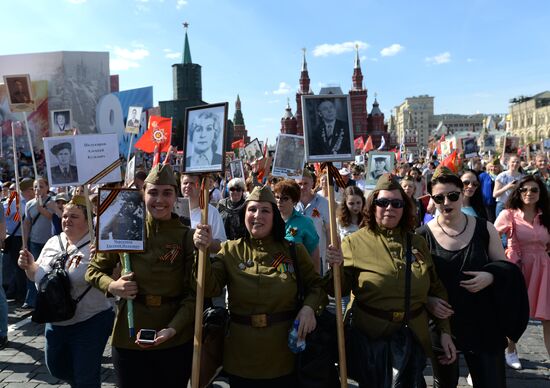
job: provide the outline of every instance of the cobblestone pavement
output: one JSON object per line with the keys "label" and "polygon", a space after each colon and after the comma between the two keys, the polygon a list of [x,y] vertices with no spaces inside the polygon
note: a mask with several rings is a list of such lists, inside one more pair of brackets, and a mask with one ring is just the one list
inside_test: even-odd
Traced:
{"label": "cobblestone pavement", "polygon": [[[0,387],[14,388],[21,387],[29,388],[62,387],[70,386],[50,376],[44,364],[43,349],[44,345],[43,326],[31,322],[28,313],[23,313],[11,307],[9,317],[9,343],[7,348],[0,351]],[[537,322],[531,322],[526,332],[518,345],[520,356],[524,369],[520,371],[507,370],[507,382],[509,388],[550,388],[550,362],[543,344],[542,333],[542,326]],[[114,372],[110,357],[110,347],[106,346],[102,364],[102,387],[115,387]],[[467,388],[465,377],[468,371],[463,365],[461,369],[460,388]],[[213,384],[213,388],[225,388],[230,386],[221,379]],[[426,371],[428,386],[432,384],[431,370],[429,366]],[[356,383],[350,382],[350,387],[357,387]]]}

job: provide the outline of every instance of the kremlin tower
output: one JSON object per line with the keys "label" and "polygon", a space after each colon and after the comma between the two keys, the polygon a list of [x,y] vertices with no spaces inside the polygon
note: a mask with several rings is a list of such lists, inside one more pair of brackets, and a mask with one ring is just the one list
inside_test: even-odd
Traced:
{"label": "kremlin tower", "polygon": [[245,143],[250,143],[250,138],[247,133],[246,127],[244,122],[244,118],[241,109],[241,104],[240,97],[241,96],[237,95],[237,99],[235,103],[235,112],[233,120],[233,124],[234,128],[233,131],[233,141],[239,140],[244,138]]}

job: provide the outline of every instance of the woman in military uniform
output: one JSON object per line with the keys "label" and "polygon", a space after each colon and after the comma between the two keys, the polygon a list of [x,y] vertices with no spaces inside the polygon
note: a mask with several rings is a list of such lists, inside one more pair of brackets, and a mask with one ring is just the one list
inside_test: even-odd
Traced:
{"label": "woman in military uniform", "polygon": [[[247,199],[244,209],[244,220],[247,232],[244,238],[223,243],[220,251],[212,263],[206,260],[205,297],[218,295],[227,284],[231,320],[228,335],[225,340],[223,367],[229,377],[230,387],[235,388],[247,387],[278,388],[282,387],[289,388],[296,387],[295,372],[295,357],[287,345],[288,333],[295,319],[299,321],[299,336],[303,338],[316,327],[315,314],[321,312],[327,302],[326,295],[321,288],[321,281],[303,244],[294,245],[296,256],[294,261],[289,243],[285,239],[285,223],[282,218],[271,190],[265,186],[255,188]],[[199,224],[193,237],[196,247],[207,247],[211,241],[210,226]],[[303,306],[297,306],[296,262],[306,291]]]}
{"label": "woman in military uniform", "polygon": [[[96,288],[121,298],[112,336],[112,355],[119,387],[186,387],[191,371],[193,329],[195,298],[191,285],[194,250],[192,236],[189,229],[183,225],[172,211],[176,198],[177,183],[170,165],[157,165],[145,179],[144,194],[146,209],[146,230],[145,253],[130,253],[132,273],[126,274],[115,280],[111,277],[113,270],[122,260],[122,254],[97,254],[88,267],[85,279]],[[134,320],[139,339],[141,329],[157,330],[153,344],[144,345],[129,335],[126,300],[133,300]]]}
{"label": "woman in military uniform", "polygon": [[[415,225],[414,205],[392,174],[384,174],[379,179],[375,189],[368,198],[361,229],[343,239],[340,250],[331,246],[327,252],[327,260],[333,264],[343,262],[342,279],[342,296],[352,291],[355,297],[351,309],[351,319],[347,341],[347,357],[350,376],[358,381],[360,387],[374,386],[379,387],[392,387],[392,367],[401,371],[397,377],[405,387],[426,387],[422,373],[425,366],[425,354],[432,356],[431,343],[428,328],[428,315],[425,308],[430,294],[446,299],[446,291],[438,278],[425,240],[411,232]],[[410,242],[412,256],[409,319],[408,326],[414,334],[408,363],[403,363],[403,353],[410,351],[394,340],[404,323],[405,296],[406,256],[407,238]],[[438,361],[448,363],[455,361],[456,355],[448,320],[435,320],[441,331],[441,344],[445,353]],[[325,279],[331,294],[332,271]],[[383,342],[392,345],[384,347]]]}

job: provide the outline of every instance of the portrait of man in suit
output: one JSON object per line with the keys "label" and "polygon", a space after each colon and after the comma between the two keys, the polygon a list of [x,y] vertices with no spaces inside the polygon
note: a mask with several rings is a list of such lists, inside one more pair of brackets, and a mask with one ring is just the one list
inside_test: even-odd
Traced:
{"label": "portrait of man in suit", "polygon": [[70,112],[69,110],[65,110],[63,111],[54,111],[53,114],[53,122],[54,128],[53,128],[55,133],[63,133],[69,131],[71,126],[70,119]]}
{"label": "portrait of man in suit", "polygon": [[31,101],[30,95],[28,89],[28,85],[26,84],[26,80],[22,78],[23,79],[15,79],[10,90],[10,94],[11,100],[13,104],[22,103],[30,103]]}
{"label": "portrait of man in suit", "polygon": [[348,122],[339,119],[335,103],[330,99],[321,99],[316,107],[317,121],[317,126],[309,131],[309,151],[310,155],[327,155],[348,154],[352,154],[350,139],[349,126]]}
{"label": "portrait of man in suit", "polygon": [[71,142],[66,141],[53,146],[50,151],[56,157],[58,165],[51,167],[50,171],[52,184],[63,184],[78,183],[78,171],[76,166],[70,164],[71,161],[73,146]]}
{"label": "portrait of man in suit", "polygon": [[390,172],[388,167],[389,165],[389,157],[385,156],[374,156],[373,159],[373,163],[371,168],[370,177],[372,180],[376,180],[381,176],[386,173]]}
{"label": "portrait of man in suit", "polygon": [[140,121],[138,117],[137,116],[137,110],[138,109],[132,108],[130,113],[131,117],[127,120],[127,127],[138,128],[139,128],[140,124]]}
{"label": "portrait of man in suit", "polygon": [[[222,164],[222,155],[217,152],[219,146],[218,142],[222,133],[223,125],[219,115],[210,111],[206,111],[198,114],[190,124],[188,130],[187,149],[186,166],[191,168],[198,167],[205,167]],[[192,146],[192,152],[190,152],[190,146]]]}

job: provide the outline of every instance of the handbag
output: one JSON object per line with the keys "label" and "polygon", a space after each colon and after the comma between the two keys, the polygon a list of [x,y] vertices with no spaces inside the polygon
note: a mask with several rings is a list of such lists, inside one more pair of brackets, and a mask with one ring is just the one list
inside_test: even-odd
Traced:
{"label": "handbag", "polygon": [[[426,359],[425,353],[415,335],[408,325],[410,312],[411,276],[412,253],[410,233],[407,233],[406,250],[405,296],[403,325],[389,337],[376,339],[371,339],[359,329],[349,323],[346,327],[346,355],[349,377],[359,382],[360,386],[370,386],[382,388],[425,388],[426,384],[423,375]],[[350,321],[354,320],[352,315]]]}
{"label": "handbag", "polygon": [[[340,386],[339,375],[336,365],[338,358],[338,348],[336,332],[336,317],[325,309],[317,318],[317,324],[315,330],[310,333],[306,336],[306,349],[296,355],[296,374],[298,382],[298,386],[302,388],[331,388]],[[294,242],[289,242],[290,246],[290,250],[296,275],[298,293],[297,294],[297,307],[302,308],[305,297],[304,286],[297,261],[296,248]]]}
{"label": "handbag", "polygon": [[214,379],[218,376],[222,369],[224,349],[224,341],[228,331],[229,325],[229,314],[227,309],[223,307],[209,307],[203,311],[203,330],[200,367],[199,387],[206,387],[211,384]]}
{"label": "handbag", "polygon": [[64,321],[72,318],[75,314],[77,305],[83,297],[87,294],[91,287],[90,285],[86,289],[77,299],[73,299],[71,295],[71,284],[69,275],[65,268],[66,263],[70,255],[89,243],[88,241],[77,247],[76,251],[68,253],[62,242],[61,237],[57,235],[62,252],[54,258],[54,262],[51,266],[52,270],[47,273],[39,282],[35,308],[32,315],[32,321],[36,323],[48,323]]}

